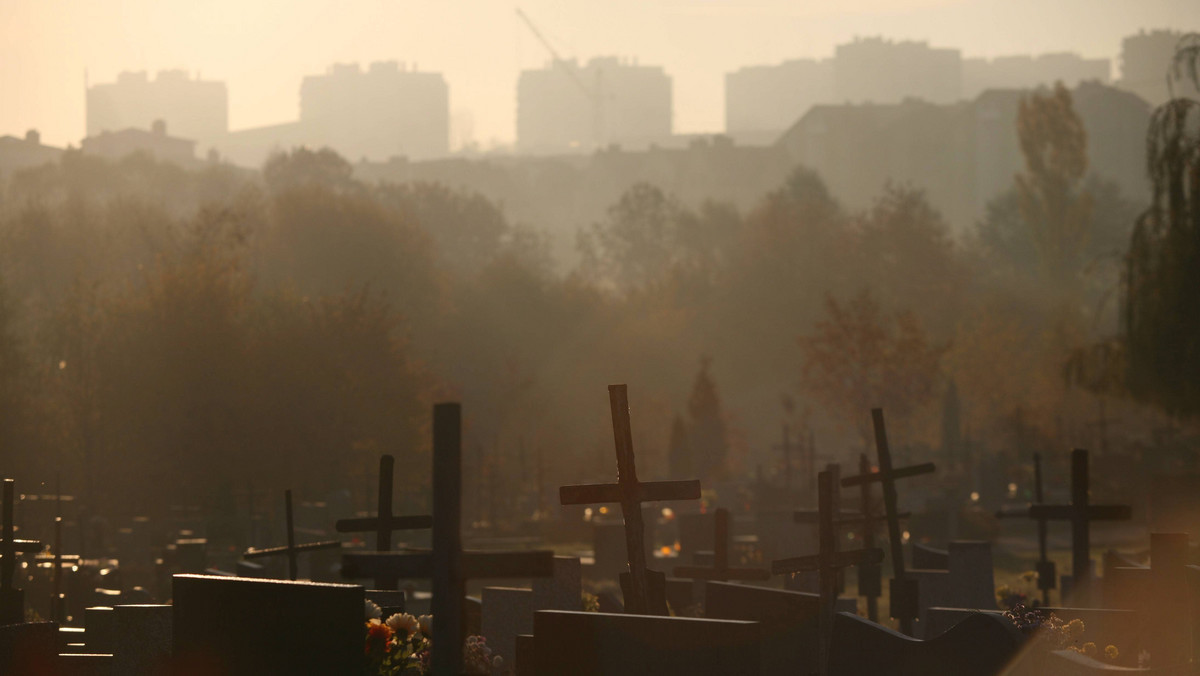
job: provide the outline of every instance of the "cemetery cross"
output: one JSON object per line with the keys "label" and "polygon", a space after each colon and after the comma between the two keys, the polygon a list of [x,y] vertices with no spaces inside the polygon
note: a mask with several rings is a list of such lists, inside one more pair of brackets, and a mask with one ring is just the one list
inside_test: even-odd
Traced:
{"label": "cemetery cross", "polygon": [[1090,578],[1090,521],[1103,520],[1129,520],[1133,516],[1129,505],[1090,505],[1089,500],[1088,450],[1074,448],[1071,458],[1071,505],[1034,504],[1029,509],[1029,516],[1034,519],[1069,520],[1072,528],[1072,585],[1074,590],[1087,594],[1087,584]]}
{"label": "cemetery cross", "polygon": [[901,632],[912,635],[912,623],[918,612],[918,599],[915,578],[910,578],[906,575],[900,526],[902,515],[898,512],[895,480],[935,472],[934,463],[926,463],[893,469],[883,411],[876,407],[871,410],[878,458],[878,470],[842,479],[841,486],[846,487],[872,482],[881,482],[889,536],[889,546],[892,560],[893,578],[890,589],[890,615],[899,620]]}
{"label": "cemetery cross", "polygon": [[461,534],[462,488],[461,406],[455,402],[434,405],[433,444],[433,498],[432,551],[355,553],[343,554],[343,575],[348,578],[371,576],[394,576],[399,579],[431,578],[433,627],[432,674],[461,674],[464,634],[464,603],[466,578],[520,578],[553,576],[554,552],[549,550],[501,552],[463,551]]}
{"label": "cemetery cross", "polygon": [[[354,533],[375,532],[376,552],[387,552],[392,550],[391,531],[427,529],[432,527],[433,517],[428,515],[398,516],[393,515],[393,490],[394,460],[393,456],[386,454],[380,457],[377,508],[377,515],[373,517],[343,519],[336,521],[335,528],[338,533]],[[398,580],[395,576],[383,575],[375,578],[375,589],[384,590],[395,590],[398,586]]]}
{"label": "cemetery cross", "polygon": [[13,577],[16,567],[16,555],[41,551],[40,541],[15,539],[14,514],[14,480],[5,478],[3,485],[2,539],[0,539],[0,625],[20,623],[24,621],[23,592],[13,587]]}
{"label": "cemetery cross", "polygon": [[280,555],[287,555],[288,561],[289,580],[296,581],[298,573],[298,555],[303,552],[332,549],[340,549],[342,545],[340,540],[325,541],[295,545],[295,539],[291,489],[285,491],[285,501],[287,536],[287,546],[261,549],[251,548],[244,553],[243,557],[248,560]]}
{"label": "cemetery cross", "polygon": [[626,384],[609,385],[610,405],[617,459],[618,483],[560,486],[560,505],[575,505],[617,503],[621,505],[625,528],[630,588],[625,603],[627,612],[635,614],[666,614],[665,600],[659,600],[659,594],[655,592],[655,602],[651,604],[649,575],[647,571],[641,503],[652,501],[700,499],[701,489],[699,480],[649,482],[641,483],[637,478],[632,440]]}
{"label": "cemetery cross", "polygon": [[[1039,550],[1039,559],[1037,563],[1037,584],[1042,593],[1043,605],[1049,606],[1050,602],[1050,591],[1056,587],[1057,576],[1055,562],[1049,559],[1047,553],[1047,516],[1031,517],[1029,504],[1017,509],[1002,509],[997,512],[997,518],[1035,518],[1037,525],[1037,534]],[[1043,482],[1040,452],[1033,454],[1034,474],[1034,504],[1044,504]]]}
{"label": "cemetery cross", "polygon": [[838,552],[833,500],[834,488],[833,474],[827,471],[818,474],[818,511],[820,515],[819,538],[820,554],[773,561],[770,568],[774,574],[784,574],[815,570],[819,571],[820,585],[819,646],[819,674],[828,674],[835,604],[837,595],[839,569],[846,567],[879,564],[883,558],[883,550],[876,548]]}
{"label": "cemetery cross", "polygon": [[[840,510],[840,466],[832,463],[826,466],[826,471],[831,473],[833,483],[834,527],[850,527],[858,529],[861,534],[864,548],[869,549],[875,547],[875,530],[877,522],[886,520],[886,516],[876,513],[871,499],[870,488],[872,482],[864,481],[859,484],[860,488],[862,512],[849,512]],[[867,597],[868,618],[877,622],[878,612],[877,598],[881,595],[881,569],[874,565],[858,566],[858,595]],[[794,513],[794,520],[799,523],[819,523],[820,516],[819,511],[803,510]],[[865,454],[860,454],[859,477],[871,474],[872,469]],[[900,519],[909,519],[912,513],[902,512],[896,516]],[[844,589],[844,584],[839,581],[839,594]]]}
{"label": "cemetery cross", "polygon": [[709,567],[693,566],[676,566],[674,572],[675,577],[703,580],[728,581],[733,580],[768,580],[771,574],[766,569],[729,567],[729,511],[724,508],[718,508],[714,515],[714,542],[713,565]]}

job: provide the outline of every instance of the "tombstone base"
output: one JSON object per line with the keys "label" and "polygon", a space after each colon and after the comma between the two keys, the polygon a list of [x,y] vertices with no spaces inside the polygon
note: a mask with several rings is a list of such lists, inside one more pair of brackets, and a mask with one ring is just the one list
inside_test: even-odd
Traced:
{"label": "tombstone base", "polygon": [[24,609],[24,590],[18,589],[0,589],[0,625],[19,624],[25,622]]}
{"label": "tombstone base", "polygon": [[[670,615],[666,599],[666,578],[665,573],[647,569],[646,574],[647,587],[646,592],[646,614],[665,616]],[[631,607],[637,608],[638,603],[630,603],[632,595],[631,587],[632,581],[631,574],[626,572],[619,575],[620,583],[624,599],[624,606],[627,613]]]}

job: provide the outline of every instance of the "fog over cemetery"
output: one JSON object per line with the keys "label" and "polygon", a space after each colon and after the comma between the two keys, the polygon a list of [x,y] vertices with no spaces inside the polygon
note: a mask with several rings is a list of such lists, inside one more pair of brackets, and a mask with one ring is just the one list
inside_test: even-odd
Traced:
{"label": "fog over cemetery", "polygon": [[1069,52],[984,58],[930,43],[867,38],[837,45],[832,56],[727,72],[725,131],[683,134],[674,126],[671,69],[621,56],[576,60],[539,16],[518,9],[513,24],[546,66],[520,71],[515,141],[487,148],[464,137],[446,99],[456,80],[397,61],[335,66],[303,80],[297,121],[231,131],[224,83],[178,71],[122,73],[113,83],[86,83],[87,137],[60,148],[33,130],[0,141],[0,676],[454,675],[527,676],[1200,674],[1200,40],[1199,25],[1127,26],[1118,64]]}

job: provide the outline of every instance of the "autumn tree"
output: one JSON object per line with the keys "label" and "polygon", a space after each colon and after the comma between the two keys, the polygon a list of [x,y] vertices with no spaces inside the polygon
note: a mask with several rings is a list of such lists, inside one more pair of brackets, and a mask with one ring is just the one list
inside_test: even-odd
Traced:
{"label": "autumn tree", "polygon": [[1017,134],[1026,170],[1016,176],[1017,205],[1038,256],[1043,273],[1049,281],[1059,284],[1067,283],[1078,270],[1080,259],[1088,238],[1093,198],[1082,186],[1088,165],[1086,132],[1081,118],[1074,109],[1070,93],[1060,81],[1051,93],[1034,93],[1022,99],[1018,107]]}
{"label": "autumn tree", "polygon": [[728,468],[727,464],[730,446],[727,423],[715,382],[710,373],[711,359],[706,357],[701,360],[701,368],[695,379],[687,405],[689,422],[687,437],[692,455],[693,470],[702,481],[720,478]]}
{"label": "autumn tree", "polygon": [[812,332],[798,338],[803,357],[802,386],[811,397],[825,408],[830,415],[855,429],[866,446],[870,438],[869,409],[883,407],[893,419],[906,419],[930,401],[935,391],[943,348],[933,343],[916,318],[909,311],[886,315],[871,293],[863,291],[847,302],[840,302],[830,295],[826,298],[824,318],[817,322]]}

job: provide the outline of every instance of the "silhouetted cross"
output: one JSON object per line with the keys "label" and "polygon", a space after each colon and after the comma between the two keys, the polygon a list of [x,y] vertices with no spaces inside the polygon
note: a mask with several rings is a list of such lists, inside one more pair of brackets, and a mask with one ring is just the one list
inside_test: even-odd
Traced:
{"label": "silhouetted cross", "polygon": [[289,580],[297,580],[298,570],[298,555],[301,553],[321,550],[340,549],[342,545],[341,541],[335,540],[295,545],[295,539],[291,489],[285,491],[285,499],[287,538],[287,546],[261,549],[251,548],[244,553],[243,557],[248,560],[283,555],[287,556],[288,562]]}
{"label": "silhouetted cross", "polygon": [[915,579],[908,578],[905,568],[900,523],[902,516],[898,510],[895,480],[935,472],[935,465],[931,462],[897,469],[893,469],[883,412],[877,408],[872,410],[872,416],[878,460],[878,470],[842,479],[841,486],[846,487],[872,482],[881,482],[889,536],[889,546],[892,560],[893,578],[890,590],[890,616],[899,620],[900,628],[903,633],[912,635],[912,622],[918,614],[918,599]]}
{"label": "silhouetted cross", "polygon": [[1072,554],[1073,589],[1085,592],[1091,573],[1090,558],[1090,521],[1105,520],[1129,520],[1133,516],[1129,505],[1089,505],[1089,492],[1088,452],[1083,449],[1074,449],[1071,458],[1071,505],[1034,504],[1029,509],[1029,516],[1034,519],[1067,520],[1071,522],[1072,532]]}
{"label": "silhouetted cross", "polygon": [[724,508],[718,508],[714,515],[714,542],[713,565],[708,567],[694,566],[678,566],[674,568],[674,576],[682,578],[721,581],[738,580],[769,580],[770,572],[765,569],[729,567],[729,511]]}
{"label": "silhouetted cross", "polygon": [[638,482],[633,448],[626,385],[609,385],[610,404],[617,460],[618,483],[560,486],[560,503],[564,505],[586,505],[608,503],[620,503],[624,520],[629,571],[629,593],[625,599],[626,611],[635,614],[666,614],[665,596],[660,598],[657,582],[652,598],[644,548],[644,525],[642,520],[641,503],[653,501],[699,499],[701,493],[699,480],[648,482]]}
{"label": "silhouetted cross", "polygon": [[[355,533],[374,532],[376,536],[376,552],[387,552],[392,550],[391,533],[397,530],[415,530],[432,528],[433,519],[430,515],[394,516],[392,512],[393,494],[394,457],[390,455],[384,455],[380,457],[377,511],[377,516],[373,517],[344,519],[337,521],[335,525],[336,531],[340,533]],[[398,578],[391,576],[375,577],[375,589],[396,589],[398,585]]]}
{"label": "silhouetted cross", "polygon": [[832,473],[826,471],[818,474],[818,501],[820,554],[772,561],[771,572],[777,574],[787,574],[805,571],[818,571],[820,580],[819,653],[820,674],[828,673],[834,611],[838,590],[838,574],[840,569],[845,567],[877,564],[883,560],[883,550],[876,548],[837,552],[837,532],[834,516],[835,511],[833,502],[834,484]]}
{"label": "silhouetted cross", "polygon": [[524,578],[552,576],[554,552],[549,550],[508,552],[463,552],[460,527],[462,510],[461,406],[456,403],[443,403],[434,406],[433,453],[433,551],[356,553],[343,555],[343,575],[351,578],[369,576],[391,576],[403,579],[432,579],[432,598],[433,632],[437,639],[433,643],[432,674],[458,674],[462,672],[463,612],[466,580],[470,578]]}
{"label": "silhouetted cross", "polygon": [[14,515],[14,480],[4,479],[3,490],[2,540],[0,538],[0,624],[16,624],[24,621],[23,593],[13,587],[13,577],[16,567],[16,554],[35,553],[42,549],[41,542],[33,540],[19,540],[15,538]]}
{"label": "silhouetted cross", "polygon": [[1048,517],[1041,515],[1034,517],[1030,514],[1032,504],[1044,504],[1043,481],[1040,453],[1033,453],[1034,471],[1034,484],[1035,490],[1033,503],[1014,508],[1002,508],[996,512],[997,518],[1034,518],[1037,524],[1037,533],[1039,549],[1039,559],[1037,563],[1038,587],[1042,592],[1043,604],[1048,606],[1050,602],[1049,592],[1056,587],[1056,581],[1057,575],[1055,562],[1047,557],[1047,525]]}

